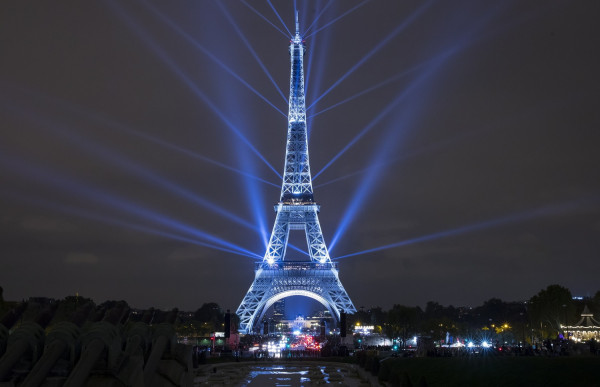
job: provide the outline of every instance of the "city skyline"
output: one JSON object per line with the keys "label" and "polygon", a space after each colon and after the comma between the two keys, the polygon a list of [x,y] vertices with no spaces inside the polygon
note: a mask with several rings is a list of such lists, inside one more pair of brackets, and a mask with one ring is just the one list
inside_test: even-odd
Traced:
{"label": "city skyline", "polygon": [[[315,201],[321,205],[320,222],[332,259],[340,264],[340,277],[355,306],[423,305],[430,300],[453,305],[477,305],[494,296],[510,302],[529,297],[553,282],[569,288],[574,295],[591,296],[597,291],[600,244],[600,193],[598,141],[598,29],[593,18],[598,4],[575,5],[562,2],[504,2],[493,7],[475,2],[443,3],[297,2],[300,24],[308,49],[305,62],[309,142]],[[284,161],[289,79],[288,29],[294,28],[294,2],[174,3],[108,1],[88,4],[3,4],[0,14],[5,59],[0,65],[1,102],[0,169],[2,180],[0,215],[0,282],[7,300],[43,295],[58,298],[77,293],[97,300],[126,299],[132,306],[193,309],[210,300],[235,310],[252,280],[254,263],[262,259],[274,219],[273,206],[279,198]],[[306,243],[291,236],[290,243],[306,250]]]}

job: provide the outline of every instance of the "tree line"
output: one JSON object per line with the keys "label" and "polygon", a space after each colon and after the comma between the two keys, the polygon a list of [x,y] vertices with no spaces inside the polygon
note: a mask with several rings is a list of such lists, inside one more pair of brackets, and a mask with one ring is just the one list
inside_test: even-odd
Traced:
{"label": "tree line", "polygon": [[[427,336],[435,340],[444,340],[449,337],[458,338],[468,338],[483,334],[508,341],[517,342],[534,342],[556,337],[561,331],[561,325],[575,325],[579,320],[583,309],[586,305],[595,316],[600,316],[600,290],[594,296],[582,300],[574,299],[569,289],[553,283],[524,302],[506,302],[494,297],[475,307],[464,307],[444,306],[434,301],[428,301],[424,309],[419,306],[408,306],[397,304],[387,311],[377,307],[366,309],[362,308],[347,319],[349,332],[356,325],[373,325],[376,332],[391,338],[406,340],[415,336]],[[225,311],[216,302],[207,302],[193,312],[181,313],[176,326],[179,336],[207,336],[216,331],[223,331],[225,324]],[[55,317],[60,320],[84,303],[94,303],[90,299],[79,296],[69,296],[60,301],[61,305]],[[4,301],[0,286],[0,318],[12,306]],[[238,326],[239,319],[234,313],[230,313],[232,330]],[[106,301],[98,306],[108,307],[117,301]]]}
{"label": "tree line", "polygon": [[583,309],[586,305],[597,317],[600,313],[600,291],[596,292],[595,296],[581,300],[573,298],[569,289],[553,283],[524,302],[506,302],[494,297],[475,307],[463,307],[445,306],[433,301],[427,302],[425,308],[395,305],[387,312],[378,307],[359,311],[348,318],[352,325],[369,323],[382,334],[390,338],[406,339],[415,336],[428,336],[435,340],[444,340],[448,337],[459,338],[471,338],[479,336],[510,342],[538,342],[542,340],[556,338],[562,330],[560,325],[574,325],[580,320]]}

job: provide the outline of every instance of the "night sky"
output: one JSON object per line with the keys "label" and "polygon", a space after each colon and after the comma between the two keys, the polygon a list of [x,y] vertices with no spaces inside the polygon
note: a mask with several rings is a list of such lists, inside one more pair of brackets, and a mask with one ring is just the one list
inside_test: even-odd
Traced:
{"label": "night sky", "polygon": [[[584,297],[600,290],[600,134],[600,3],[596,1],[376,1],[298,1],[301,31],[305,37],[310,162],[316,201],[321,205],[320,222],[333,259],[338,259],[342,282],[356,306],[423,305],[430,300],[457,306],[475,306],[494,296],[510,302],[526,299],[555,282]],[[248,2],[228,1],[147,2],[139,1],[3,1],[0,5],[0,278],[6,300],[19,300],[33,296],[63,297],[77,293],[95,300],[124,299],[136,307],[196,309],[209,300],[235,310],[254,278],[253,265],[261,259],[275,218],[273,206],[279,199],[285,148],[290,69],[288,43],[294,20],[293,1],[271,0],[286,28],[266,0]],[[306,250],[304,236],[296,231],[289,240]],[[288,248],[287,259],[301,259],[302,254]]]}

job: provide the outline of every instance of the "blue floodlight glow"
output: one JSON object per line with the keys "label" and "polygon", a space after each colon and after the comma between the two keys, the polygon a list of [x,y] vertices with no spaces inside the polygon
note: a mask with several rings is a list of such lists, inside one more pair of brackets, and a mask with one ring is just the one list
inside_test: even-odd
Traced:
{"label": "blue floodlight glow", "polygon": [[[351,224],[369,194],[373,189],[382,172],[381,168],[375,166],[385,163],[392,151],[392,147],[397,143],[397,139],[400,135],[404,126],[406,126],[411,119],[405,118],[391,120],[395,123],[400,122],[399,127],[389,127],[386,134],[382,139],[375,153],[369,169],[371,173],[366,174],[353,195],[337,227],[329,246],[329,252],[331,253],[339,240]],[[432,72],[439,67],[441,61],[432,63],[420,76],[415,79],[400,93],[339,152],[314,176],[313,180],[316,178],[362,137],[385,117],[390,112],[396,110],[396,106],[411,93],[415,90],[420,83],[429,77]],[[410,109],[405,106],[397,115],[406,114],[411,116],[414,115],[417,109]]]}
{"label": "blue floodlight glow", "polygon": [[327,9],[333,4],[333,0],[330,0],[322,9],[316,16],[310,25],[305,29],[304,34],[308,34],[308,33],[315,24]]}
{"label": "blue floodlight glow", "polygon": [[[382,172],[382,168],[377,168],[377,166],[385,163],[391,153],[393,144],[397,143],[396,138],[400,135],[403,126],[407,126],[419,109],[404,106],[397,114],[399,115],[392,121],[401,123],[399,128],[390,127],[379,146],[371,163],[370,173],[366,174],[354,194],[335,232],[329,247],[330,253],[345,232],[362,206],[368,195],[373,189],[377,180]],[[415,79],[372,121],[341,151],[318,173],[321,173],[326,168],[362,136],[368,130],[401,101],[405,98],[442,65],[443,61],[455,52],[457,48],[452,48],[444,52],[438,61],[433,62]],[[408,117],[400,117],[400,115],[408,115]]]}
{"label": "blue floodlight glow", "polygon": [[[513,223],[526,221],[541,217],[560,215],[575,210],[583,208],[587,201],[574,201],[561,204],[542,207],[533,210],[511,214],[506,216],[453,229],[434,233],[397,242],[337,257],[334,259],[340,259],[370,253],[414,244],[468,233],[486,229],[494,227],[498,227]],[[591,199],[591,202],[597,204],[598,199]]]}
{"label": "blue floodlight glow", "polygon": [[110,225],[142,232],[153,235],[159,236],[178,241],[186,242],[192,244],[230,253],[259,260],[261,257],[256,254],[246,254],[242,252],[207,243],[194,239],[143,225],[137,224],[106,216],[106,215],[93,212],[72,206],[48,201],[42,198],[35,198],[22,193],[15,193],[4,190],[0,190],[0,195],[6,196],[12,199],[55,211],[89,220],[98,221]]}
{"label": "blue floodlight glow", "polygon": [[285,23],[273,5],[270,0],[267,0],[267,2],[270,6],[273,11],[283,26],[288,33],[288,36],[290,37],[294,36],[293,35],[287,27]]}
{"label": "blue floodlight glow", "polygon": [[[330,252],[347,229],[362,206],[368,195],[373,189],[377,180],[381,174],[381,168],[375,168],[378,166],[386,163],[390,153],[392,145],[396,143],[395,138],[400,134],[402,126],[407,126],[408,118],[392,120],[403,124],[398,128],[388,128],[388,134],[382,140],[376,152],[368,170],[373,172],[366,175],[354,194],[335,232],[329,247]],[[436,69],[440,67],[444,59],[450,56],[454,51],[454,49],[450,49],[440,56],[438,61],[430,62],[430,65],[398,95],[364,128],[316,174],[313,180],[324,171],[363,136],[386,115],[396,107],[400,101],[407,97],[417,86],[431,75]],[[409,109],[404,106],[404,113],[410,115],[416,114],[417,109]]]}
{"label": "blue floodlight glow", "polygon": [[110,1],[109,3],[118,16],[122,18],[126,23],[142,40],[182,81],[191,91],[213,110],[214,113],[225,123],[226,127],[236,134],[281,180],[283,178],[280,174],[266,159],[256,148],[225,115],[210,99],[205,93],[200,90],[197,86],[170,58],[163,49],[156,44],[153,40],[149,38],[143,29],[127,15],[127,13],[115,2]]}
{"label": "blue floodlight glow", "polygon": [[278,31],[287,38],[289,37],[285,32],[278,27],[267,18],[263,15],[257,10],[249,4],[248,4],[246,0],[241,0],[241,2],[249,8],[256,14],[264,20]]}
{"label": "blue floodlight glow", "polygon": [[181,153],[193,158],[198,159],[217,166],[253,180],[279,188],[280,185],[270,182],[255,175],[241,170],[204,156],[196,152],[194,152],[186,148],[181,147],[157,138],[153,136],[128,128],[125,129],[130,133],[150,141]]}
{"label": "blue floodlight glow", "polygon": [[399,94],[396,98],[386,105],[386,107],[376,116],[346,145],[328,162],[325,165],[322,169],[313,176],[313,182],[320,175],[332,164],[342,155],[349,149],[370,130],[378,123],[382,120],[381,119],[393,109],[407,93],[408,89],[403,92]]}
{"label": "blue floodlight glow", "polygon": [[0,161],[5,165],[9,167],[8,170],[13,173],[17,171],[23,176],[27,176],[34,181],[41,182],[58,189],[61,191],[77,197],[84,197],[110,208],[119,210],[162,226],[167,227],[192,236],[211,242],[226,248],[238,251],[246,255],[259,257],[258,255],[248,250],[203,231],[163,215],[130,201],[108,193],[94,187],[87,186],[69,179],[45,168],[30,165],[13,157],[10,158],[0,153]]}
{"label": "blue floodlight glow", "polygon": [[[433,73],[450,55],[454,53],[456,49],[453,48],[446,51],[441,55],[438,56],[436,61],[430,61],[424,72],[423,72],[415,79],[399,94],[389,103],[385,107],[380,113],[376,116],[345,146],[318,172],[313,177],[313,181],[341,156],[378,123],[385,116],[397,106],[399,102],[415,89],[417,85]],[[391,142],[387,139],[383,142],[383,146],[389,146]],[[381,160],[382,152],[377,152],[376,157]]]}
{"label": "blue floodlight glow", "polygon": [[[190,43],[196,48],[204,53],[221,67],[255,94],[285,117],[288,117],[283,111],[276,106],[236,73],[231,68],[226,65],[213,54],[199,43],[187,33],[171,20],[150,4],[145,3],[148,8],[156,15]],[[268,77],[272,79],[266,70],[266,68],[262,68],[267,72]],[[252,48],[248,45],[250,49]]]}
{"label": "blue floodlight glow", "polygon": [[[381,170],[377,169],[373,172],[365,176],[352,198],[341,220],[330,244],[330,253],[360,209],[368,194],[375,187],[375,182],[381,174]],[[470,43],[467,39],[463,39],[460,44],[452,46],[430,61],[418,78],[411,82],[407,88],[390,104],[376,117],[374,121],[378,121],[391,107],[397,104],[398,100],[406,96],[410,92],[421,82],[429,77],[429,75],[442,65],[445,60]],[[390,149],[390,145],[396,142],[391,138],[385,138],[375,156],[375,161],[370,165],[375,165],[384,162]],[[364,129],[318,173],[315,178],[327,168],[334,161],[370,129],[372,122]],[[408,109],[404,107],[405,113],[414,117],[416,109]],[[394,136],[398,135],[399,130],[388,130],[388,132]],[[403,127],[407,125],[406,119],[394,120],[403,123]],[[413,19],[417,13],[422,11],[424,7],[421,7],[421,11],[413,13]],[[483,25],[480,21],[476,27],[480,27]],[[487,17],[491,17],[494,12],[490,12]],[[476,28],[468,32],[473,34]]]}
{"label": "blue floodlight glow", "polygon": [[[268,236],[267,221],[262,203],[264,203],[262,192],[255,179],[248,178],[242,178],[243,190],[249,199],[244,201],[253,217],[255,221],[258,233],[265,249],[268,244]],[[256,165],[248,150],[239,142],[234,142],[233,145],[237,151],[234,152],[237,157],[237,161],[239,166],[250,172],[250,175],[254,175],[256,171]],[[234,94],[229,97],[233,103],[233,106],[244,106],[237,99],[237,95]]]}
{"label": "blue floodlight glow", "polygon": [[59,126],[46,117],[43,121],[34,114],[19,111],[25,118],[34,121],[41,126],[45,128],[50,128],[54,133],[59,135],[68,141],[82,147],[88,151],[100,157],[104,160],[128,171],[135,175],[153,183],[159,187],[165,189],[209,210],[247,228],[254,230],[256,226],[225,209],[168,180],[122,156],[121,156],[97,143],[93,143],[84,138],[74,130],[70,130],[63,126]]}
{"label": "blue floodlight glow", "polygon": [[431,1],[422,6],[414,12],[381,41],[362,58],[337,80],[323,93],[317,98],[306,108],[307,112],[321,99],[324,97],[336,87],[351,74],[368,60],[390,41],[392,39],[407,27],[422,13],[431,5]]}
{"label": "blue floodlight glow", "polygon": [[217,4],[221,9],[224,14],[240,38],[248,49],[263,71],[269,79],[286,104],[287,106],[288,101],[280,87],[277,84],[266,67],[260,59],[250,43],[246,38],[237,25],[223,3],[218,1]]}
{"label": "blue floodlight glow", "polygon": [[296,251],[297,251],[307,256],[310,256],[308,252],[303,250],[300,248],[288,242],[287,245],[289,247]]}
{"label": "blue floodlight glow", "polygon": [[[249,173],[220,162],[188,149],[132,128],[122,123],[109,118],[99,113],[57,98],[51,98],[38,92],[36,92],[19,87],[19,91],[26,93],[29,97],[34,97],[43,99],[45,103],[51,102],[86,119],[96,121],[100,123],[105,127],[117,130],[143,139],[163,147],[195,159],[201,160],[229,171],[274,187],[280,188],[280,184],[276,184]],[[23,111],[24,109],[16,106],[13,102],[15,96],[9,97],[4,94],[3,99],[4,107],[10,107],[14,110],[18,110]],[[22,114],[30,114],[27,111]]]}
{"label": "blue floodlight glow", "polygon": [[[460,50],[463,49],[472,42],[465,38],[458,44],[447,49],[430,59],[417,65],[378,84],[342,101],[337,103],[310,116],[311,118],[328,110],[368,92],[389,82],[393,82],[396,77],[401,77],[424,67],[425,76],[433,72],[435,68],[440,66],[446,60]],[[339,152],[318,172],[313,177],[313,181],[344,153],[372,127],[373,121],[368,125]],[[430,3],[428,3],[416,11],[401,25],[376,46],[367,56],[371,56],[378,47],[380,47],[396,33],[400,30],[410,21],[414,20]],[[466,36],[475,34],[476,30],[485,24],[485,20],[490,18],[494,12],[490,11],[485,19],[479,23],[471,30],[465,33]],[[327,93],[338,83],[350,73],[348,72],[331,87],[311,104],[312,106]],[[378,121],[389,109],[393,103],[387,105],[386,109],[376,117],[374,121]],[[410,84],[409,89],[414,88],[415,84],[421,81],[425,77],[422,75]],[[359,63],[364,62],[364,58],[352,68],[355,68]]]}
{"label": "blue floodlight glow", "polygon": [[[248,178],[244,178],[243,181],[245,187],[245,191],[249,200],[246,201],[252,213],[256,223],[256,227],[265,249],[268,244],[268,236],[267,221],[265,215],[264,210],[260,204],[263,203],[261,191],[257,185],[255,180]],[[246,167],[244,168],[254,168],[254,164],[248,156],[247,152],[239,149],[237,153],[240,158],[240,163]]]}
{"label": "blue floodlight glow", "polygon": [[[320,88],[327,64],[327,55],[308,55],[307,57],[308,61],[305,74],[305,94],[308,101],[314,100],[321,92]],[[331,51],[331,34],[324,34],[321,38],[314,41],[313,44],[312,53],[321,52],[325,53]],[[306,118],[307,132],[307,138],[310,140],[313,119],[311,115],[307,114]]]}
{"label": "blue floodlight glow", "polygon": [[365,173],[370,171],[374,168],[380,168],[386,165],[409,159],[447,146],[451,143],[459,142],[464,137],[478,133],[480,133],[480,131],[463,134],[448,140],[441,141],[401,155],[386,161],[371,163],[368,167],[359,169],[351,173],[344,175],[338,177],[314,186],[315,189],[321,187]]}
{"label": "blue floodlight glow", "polygon": [[[370,0],[363,0],[363,1],[350,9],[334,19],[324,25],[318,29],[309,34],[305,36],[305,40],[312,36],[336,22],[345,16],[359,8],[368,2]],[[307,30],[305,33],[308,32]]]}
{"label": "blue floodlight glow", "polygon": [[400,73],[388,78],[385,80],[376,84],[353,95],[341,101],[336,103],[313,114],[309,117],[313,118],[323,113],[361,96],[389,84],[399,80],[405,76],[415,71],[425,64],[420,64]]}

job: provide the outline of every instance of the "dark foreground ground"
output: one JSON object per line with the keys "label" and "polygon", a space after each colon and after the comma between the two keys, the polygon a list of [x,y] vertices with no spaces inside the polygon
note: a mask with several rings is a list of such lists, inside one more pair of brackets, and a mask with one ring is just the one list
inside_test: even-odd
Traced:
{"label": "dark foreground ground", "polygon": [[386,385],[439,386],[600,386],[600,357],[594,356],[579,356],[575,357],[476,357],[454,358],[398,358],[388,359],[381,362],[378,374],[380,380],[385,381]]}

